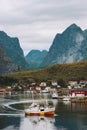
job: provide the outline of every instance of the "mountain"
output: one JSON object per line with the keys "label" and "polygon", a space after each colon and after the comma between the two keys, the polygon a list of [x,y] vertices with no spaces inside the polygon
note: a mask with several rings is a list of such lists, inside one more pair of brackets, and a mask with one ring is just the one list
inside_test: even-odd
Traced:
{"label": "mountain", "polygon": [[8,57],[7,56],[5,52],[1,46],[0,47],[0,75],[4,75],[9,73],[19,71],[21,68],[12,62],[10,58]]}
{"label": "mountain", "polygon": [[26,56],[25,58],[29,65],[30,66],[32,67],[29,69],[34,69],[32,70],[37,69],[39,68],[39,66],[46,56],[48,52],[45,50],[42,51],[38,50],[31,50]]}
{"label": "mountain", "polygon": [[1,31],[0,32],[0,46],[2,46],[4,51],[5,51],[5,52],[8,58],[9,57],[10,58],[12,62],[13,62],[19,66],[20,66],[24,69],[28,69],[29,66],[26,61],[24,57],[23,51],[21,47],[20,48],[20,44],[18,38],[13,38],[7,35],[5,32]]}
{"label": "mountain", "polygon": [[47,55],[41,64],[41,67],[44,68],[54,64],[61,64],[70,63],[77,62],[85,60],[87,60],[87,30],[83,31],[82,30],[80,27],[75,24],[70,25],[62,34],[56,34],[56,35],[53,41],[52,46],[51,46]]}

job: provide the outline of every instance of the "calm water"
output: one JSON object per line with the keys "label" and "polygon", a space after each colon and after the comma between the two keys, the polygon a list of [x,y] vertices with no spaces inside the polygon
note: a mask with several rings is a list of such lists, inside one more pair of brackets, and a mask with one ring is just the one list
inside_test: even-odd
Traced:
{"label": "calm water", "polygon": [[[44,103],[46,98],[48,97],[49,98],[48,102],[54,104],[56,108],[56,114],[54,118],[40,117],[25,117],[24,114],[24,109],[28,108],[29,104],[32,102],[32,98],[26,96],[24,97],[15,97],[7,99],[0,98],[0,130],[87,130],[87,104],[82,103],[78,103],[64,102],[58,102],[58,100],[51,100],[49,96],[48,95],[45,95],[46,96],[41,97],[41,102],[43,102]],[[38,102],[38,96],[36,99],[36,102]]]}

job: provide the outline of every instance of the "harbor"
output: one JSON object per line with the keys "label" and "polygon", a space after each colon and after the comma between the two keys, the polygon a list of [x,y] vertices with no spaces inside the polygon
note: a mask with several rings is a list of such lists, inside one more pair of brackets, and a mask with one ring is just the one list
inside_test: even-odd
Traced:
{"label": "harbor", "polygon": [[32,104],[33,100],[31,97],[30,100],[28,96],[28,98],[24,97],[20,98],[20,95],[19,98],[15,96],[13,100],[13,98],[3,99],[5,98],[0,98],[0,129],[3,130],[23,130],[28,129],[41,130],[39,129],[46,130],[53,130],[57,129],[62,130],[86,130],[87,128],[87,103],[81,103],[77,102],[79,103],[68,101],[69,102],[56,99],[53,99],[49,97],[49,94],[44,94],[43,97],[43,99],[38,99],[38,98],[34,100],[36,103],[40,102],[45,104],[46,98],[47,100],[47,102],[54,105],[55,107],[55,113],[54,117],[36,116],[25,116],[25,115],[24,111]]}

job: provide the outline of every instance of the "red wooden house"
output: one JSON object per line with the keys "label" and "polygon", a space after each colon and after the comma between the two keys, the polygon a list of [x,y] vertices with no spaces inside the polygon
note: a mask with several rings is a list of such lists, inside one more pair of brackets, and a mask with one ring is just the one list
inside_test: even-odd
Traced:
{"label": "red wooden house", "polygon": [[73,97],[82,97],[87,96],[87,88],[77,88],[72,90],[71,89],[70,95]]}

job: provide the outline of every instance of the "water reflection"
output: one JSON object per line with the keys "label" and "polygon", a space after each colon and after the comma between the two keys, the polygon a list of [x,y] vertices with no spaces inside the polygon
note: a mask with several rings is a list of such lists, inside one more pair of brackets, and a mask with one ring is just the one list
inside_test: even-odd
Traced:
{"label": "water reflection", "polygon": [[11,130],[14,129],[12,130],[19,128],[20,126],[21,118],[19,117],[5,116],[0,116],[0,129],[3,130],[1,129],[6,130],[4,129],[8,130],[7,129]]}
{"label": "water reflection", "polygon": [[43,117],[36,117],[32,116],[34,117],[30,116],[32,117],[19,116],[15,117],[13,116],[0,116],[0,130],[29,130],[27,129],[34,130],[87,130],[87,118],[86,114],[85,116],[82,114],[76,115],[78,114],[74,115],[76,114],[69,115],[71,114],[65,114],[57,116],[55,118]]}
{"label": "water reflection", "polygon": [[35,116],[37,117],[32,116],[30,117],[28,117],[23,120],[25,121],[21,123],[21,125],[20,130],[28,129],[35,130],[52,130],[55,128],[52,128],[56,126],[54,126],[55,120],[55,118],[41,117],[37,116],[39,117]]}
{"label": "water reflection", "polygon": [[[55,111],[57,116],[53,117],[55,118],[47,117],[25,117],[24,113],[23,113],[25,108],[28,108],[29,104],[33,103],[31,99],[25,100],[27,99],[22,100],[18,100],[16,99],[13,103],[13,99],[8,101],[6,100],[2,101],[1,99],[0,102],[1,102],[0,109],[0,130],[29,130],[27,129],[34,130],[87,130],[87,104],[83,103],[75,103],[67,102],[69,103],[63,102],[58,102],[58,100],[54,100],[50,99],[48,101],[50,104],[51,102],[55,105],[56,111]],[[43,102],[46,100],[42,99],[39,101]],[[16,110],[11,109],[11,107],[14,108]],[[35,101],[39,102],[38,101],[37,98]],[[46,97],[44,98],[47,98],[47,94]],[[4,108],[3,106],[4,103]],[[10,108],[9,105],[11,106]]]}
{"label": "water reflection", "polygon": [[87,119],[86,115],[84,115],[86,116],[82,115],[78,114],[80,115],[75,114],[71,114],[71,115],[67,113],[67,114],[62,115],[64,116],[60,115],[60,116],[55,118],[55,125],[58,130],[59,130],[59,128],[63,129],[64,130],[87,130]]}
{"label": "water reflection", "polygon": [[70,103],[72,102],[66,103],[62,102],[58,102],[57,106],[56,107],[56,114],[57,112],[59,116],[57,117],[55,117],[55,124],[56,128],[62,128],[64,130],[87,130],[87,104],[83,103]]}
{"label": "water reflection", "polygon": [[62,114],[67,113],[65,114],[72,113],[70,114],[75,113],[87,113],[87,103],[79,103],[65,102],[57,102],[56,107],[56,111],[57,115],[58,113]]}

